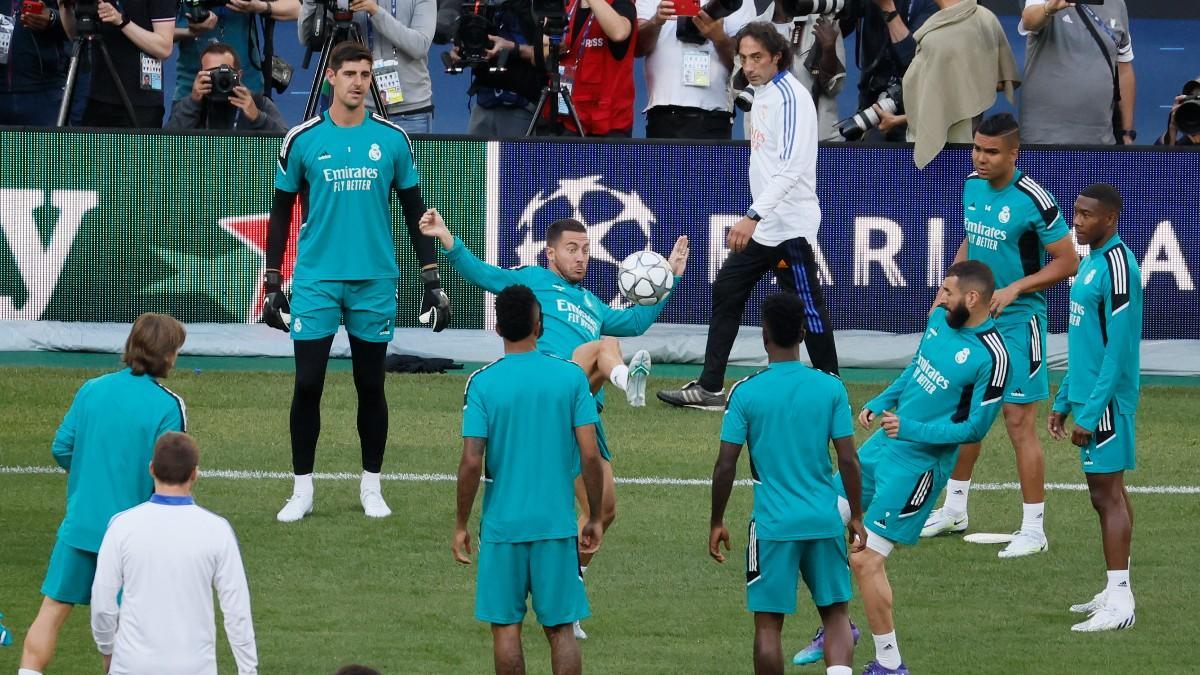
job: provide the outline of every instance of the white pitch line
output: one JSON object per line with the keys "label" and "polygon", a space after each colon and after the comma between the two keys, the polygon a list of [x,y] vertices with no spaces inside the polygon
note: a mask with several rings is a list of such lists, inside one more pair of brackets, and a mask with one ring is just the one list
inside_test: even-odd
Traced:
{"label": "white pitch line", "polygon": [[[210,469],[201,471],[201,475],[207,478],[238,480],[280,480],[293,478],[293,474],[286,472]],[[616,477],[616,482],[620,484],[658,486],[688,486],[707,487],[711,485],[710,479],[691,479],[664,477]],[[381,476],[382,480],[408,482],[452,482],[456,480],[456,475],[441,473],[386,473]],[[1200,486],[1126,486],[1129,493],[1146,494],[1187,495],[1200,494]],[[0,475],[48,475],[65,473],[61,468],[48,466],[0,466]],[[1017,491],[1021,487],[1017,482],[972,484],[972,490],[993,491]],[[313,478],[319,480],[359,480],[362,474],[345,472],[333,473],[314,473]],[[1087,491],[1087,485],[1080,483],[1046,483],[1045,489],[1053,491]],[[738,480],[735,485],[746,486],[752,483],[748,480]]]}

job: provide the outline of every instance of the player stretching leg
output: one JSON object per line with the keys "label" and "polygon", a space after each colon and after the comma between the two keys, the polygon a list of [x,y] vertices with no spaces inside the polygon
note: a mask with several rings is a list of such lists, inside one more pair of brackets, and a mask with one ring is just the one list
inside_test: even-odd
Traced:
{"label": "player stretching leg", "polygon": [[[330,349],[340,322],[345,324],[351,346],[354,382],[358,397],[357,425],[362,451],[361,503],[367,516],[381,519],[392,513],[381,495],[380,476],[388,427],[388,412],[384,393],[385,355],[395,327],[397,269],[388,196],[397,189],[425,288],[420,320],[431,322],[436,333],[449,324],[450,301],[441,288],[432,241],[419,235],[417,227],[424,208],[409,139],[402,129],[364,108],[364,97],[371,87],[372,53],[357,42],[342,42],[332,50],[325,76],[333,91],[330,110],[292,129],[281,144],[268,237],[263,318],[268,325],[290,332],[295,349],[296,377],[290,417],[294,491],[276,518],[283,523],[300,520],[313,510],[313,470],[320,427],[320,406]],[[281,289],[281,270],[296,193],[307,191],[306,219],[297,247],[290,306]]]}
{"label": "player stretching leg", "polygon": [[475,617],[491,624],[496,673],[525,673],[521,633],[528,595],[551,646],[551,670],[557,675],[581,673],[581,654],[571,626],[590,612],[577,556],[597,551],[604,533],[598,519],[588,520],[577,536],[572,500],[574,476],[581,473],[594,514],[599,510],[603,484],[601,459],[594,429],[599,417],[584,373],[576,364],[537,350],[543,316],[536,297],[528,287],[513,284],[496,297],[496,331],[504,340],[504,357],[473,373],[466,384],[462,431],[464,442],[457,483],[457,514],[452,549],[458,563],[470,564],[471,540],[467,527],[481,478],[487,484],[481,520]]}
{"label": "player stretching leg", "polygon": [[769,358],[769,367],[731,387],[721,433],[720,453],[713,474],[709,553],[719,563],[726,559],[719,546],[729,550],[729,535],[723,520],[743,444],[748,444],[755,497],[747,551],[747,606],[755,614],[754,672],[783,674],[781,634],[785,615],[795,613],[798,576],[802,576],[822,619],[823,654],[829,675],[850,675],[854,643],[847,605],[852,595],[843,522],[836,505],[838,498],[830,471],[828,445],[832,439],[851,515],[847,529],[857,552],[863,549],[866,539],[860,503],[861,477],[853,440],[853,425],[847,392],[839,378],[811,368],[799,361],[799,346],[805,335],[803,301],[796,295],[781,293],[768,297],[762,304],[763,342]]}
{"label": "player stretching leg", "polygon": [[[1071,627],[1077,633],[1122,629],[1133,626],[1135,605],[1128,575],[1134,514],[1124,484],[1124,472],[1135,468],[1135,412],[1138,403],[1143,290],[1136,257],[1117,235],[1117,222],[1123,203],[1116,188],[1103,184],[1086,187],[1075,202],[1074,224],[1077,242],[1090,248],[1071,289],[1068,334],[1069,368],[1058,392],[1048,423],[1049,434],[1058,441],[1068,438],[1078,447],[1094,510],[1099,514],[1107,578],[1107,587],[1090,601],[1070,608],[1072,612],[1092,614],[1087,620]],[[1065,425],[1068,415],[1074,415],[1075,426],[1068,435]]]}
{"label": "player stretching leg", "polygon": [[[545,313],[544,334],[539,341],[538,350],[561,358],[575,360],[586,372],[599,410],[603,407],[603,384],[607,381],[626,391],[627,398],[644,402],[645,380],[650,368],[649,354],[643,351],[637,352],[627,367],[622,361],[619,341],[601,336],[640,336],[653,324],[665,306],[667,298],[654,305],[615,309],[581,286],[587,271],[590,254],[586,227],[576,219],[554,221],[547,229],[546,246],[547,267],[530,266],[507,270],[482,262],[460,240],[451,234],[440,214],[431,208],[421,220],[421,233],[441,242],[449,261],[465,280],[494,294],[513,284],[524,284],[534,291]],[[600,450],[604,460],[605,487],[601,520],[607,530],[615,518],[615,492],[610,453],[601,422],[596,427]],[[689,255],[688,238],[679,236],[669,257],[677,289]],[[577,482],[576,491],[580,507],[581,526],[591,515],[581,482]],[[581,563],[585,571],[593,555],[581,554]],[[575,627],[579,639],[587,639],[581,628]]]}
{"label": "player stretching leg", "polygon": [[[954,260],[980,260],[993,271],[998,286],[991,300],[991,313],[1011,355],[1011,384],[1002,404],[1006,429],[1015,451],[1023,504],[1023,519],[1013,541],[998,554],[1003,559],[1043,552],[1048,547],[1044,531],[1044,452],[1036,432],[1039,402],[1049,398],[1049,383],[1045,357],[1047,314],[1044,291],[1075,273],[1079,260],[1054,196],[1016,168],[1019,149],[1019,127],[1012,115],[1002,114],[985,119],[975,135],[972,158],[976,171],[967,180],[962,191],[965,237]],[[968,528],[967,503],[973,469],[982,449],[979,443],[964,444],[948,485],[944,507],[931,513],[920,536],[927,537]],[[1051,261],[1043,265],[1048,251]]]}
{"label": "player stretching leg", "polygon": [[896,544],[915,545],[936,494],[943,488],[955,463],[959,444],[977,442],[985,435],[999,413],[1008,378],[1009,358],[1001,335],[989,315],[995,280],[987,266],[978,261],[963,261],[950,266],[939,294],[940,306],[932,313],[914,360],[886,390],[865,405],[858,420],[867,429],[877,417],[882,417],[882,430],[875,433],[859,451],[863,477],[862,497],[867,533],[866,548],[850,557],[875,644],[876,657],[863,673],[867,675],[889,675],[908,672],[901,658],[893,617],[893,595],[884,564]]}

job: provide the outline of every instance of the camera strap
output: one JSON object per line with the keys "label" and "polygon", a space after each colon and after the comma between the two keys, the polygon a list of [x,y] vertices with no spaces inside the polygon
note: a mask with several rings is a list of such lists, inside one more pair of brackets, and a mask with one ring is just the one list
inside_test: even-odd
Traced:
{"label": "camera strap", "polygon": [[[1114,136],[1119,144],[1123,137],[1123,124],[1119,108],[1119,103],[1121,99],[1118,68],[1110,55],[1102,37],[1094,24],[1100,21],[1099,17],[1082,5],[1076,5],[1076,10],[1082,22],[1086,26],[1102,54],[1112,74],[1113,89],[1112,102],[1112,123]],[[1106,28],[1106,32],[1113,39],[1114,48],[1117,48],[1116,39]]]}

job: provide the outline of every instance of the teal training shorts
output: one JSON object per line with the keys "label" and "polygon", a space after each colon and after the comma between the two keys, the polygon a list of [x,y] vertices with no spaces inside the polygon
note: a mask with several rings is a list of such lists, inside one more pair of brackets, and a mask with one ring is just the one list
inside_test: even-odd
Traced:
{"label": "teal training shorts", "polygon": [[1045,362],[1046,344],[1046,325],[1044,317],[1033,316],[1026,322],[997,326],[1002,336],[1010,358],[1010,382],[1003,399],[1005,403],[1028,404],[1049,399],[1048,369]]}
{"label": "teal training shorts", "polygon": [[572,537],[519,543],[481,542],[479,546],[475,617],[480,621],[502,625],[521,623],[526,613],[528,596],[532,595],[532,604],[539,624],[549,627],[572,623],[590,616],[590,611],[579,562],[577,538]]}
{"label": "teal training shorts", "polygon": [[66,544],[61,539],[56,542],[51,554],[45,579],[41,589],[43,595],[59,602],[74,605],[86,605],[90,604],[92,586],[96,572],[97,553],[81,550]]}
{"label": "teal training shorts", "polygon": [[752,612],[791,614],[796,613],[797,603],[798,579],[802,577],[817,608],[850,601],[852,592],[846,542],[843,537],[809,540],[775,541],[761,540],[756,537],[755,523],[751,520],[746,558],[747,608]]}
{"label": "teal training shorts", "polygon": [[396,280],[388,278],[357,281],[294,280],[292,284],[290,337],[294,340],[320,339],[336,334],[339,324],[344,322],[348,333],[358,339],[370,342],[390,342],[393,335],[396,312]]}
{"label": "teal training shorts", "polygon": [[[1110,403],[1101,418],[1088,446],[1080,448],[1081,465],[1084,473],[1112,473],[1135,469],[1136,463],[1135,440],[1135,414],[1120,414],[1115,403]],[[1080,404],[1073,404],[1073,413],[1078,414],[1084,406]],[[1066,425],[1068,433],[1075,425]]]}
{"label": "teal training shorts", "polygon": [[889,447],[889,437],[880,429],[860,449],[859,456],[862,473],[862,500],[866,528],[895,543],[910,545],[917,542],[927,517],[933,509],[936,497],[945,487],[952,472],[957,456],[957,451],[942,457],[916,457],[905,454],[905,461],[899,462]]}

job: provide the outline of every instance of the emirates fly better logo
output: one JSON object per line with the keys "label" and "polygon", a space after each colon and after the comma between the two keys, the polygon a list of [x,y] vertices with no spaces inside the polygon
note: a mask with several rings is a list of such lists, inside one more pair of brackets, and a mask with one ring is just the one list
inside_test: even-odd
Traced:
{"label": "emirates fly better logo", "polygon": [[[574,218],[586,226],[590,241],[591,273],[611,275],[615,281],[616,269],[622,259],[630,253],[649,248],[652,242],[651,227],[657,222],[654,214],[636,192],[627,192],[603,185],[600,174],[572,179],[560,179],[556,188],[550,191],[540,191],[527,203],[515,226],[520,241],[515,250],[519,266],[538,265],[544,263],[545,231],[551,222],[564,218]],[[615,290],[610,302],[614,306],[624,306],[629,303]],[[596,270],[596,263],[601,263],[602,269]]]}

